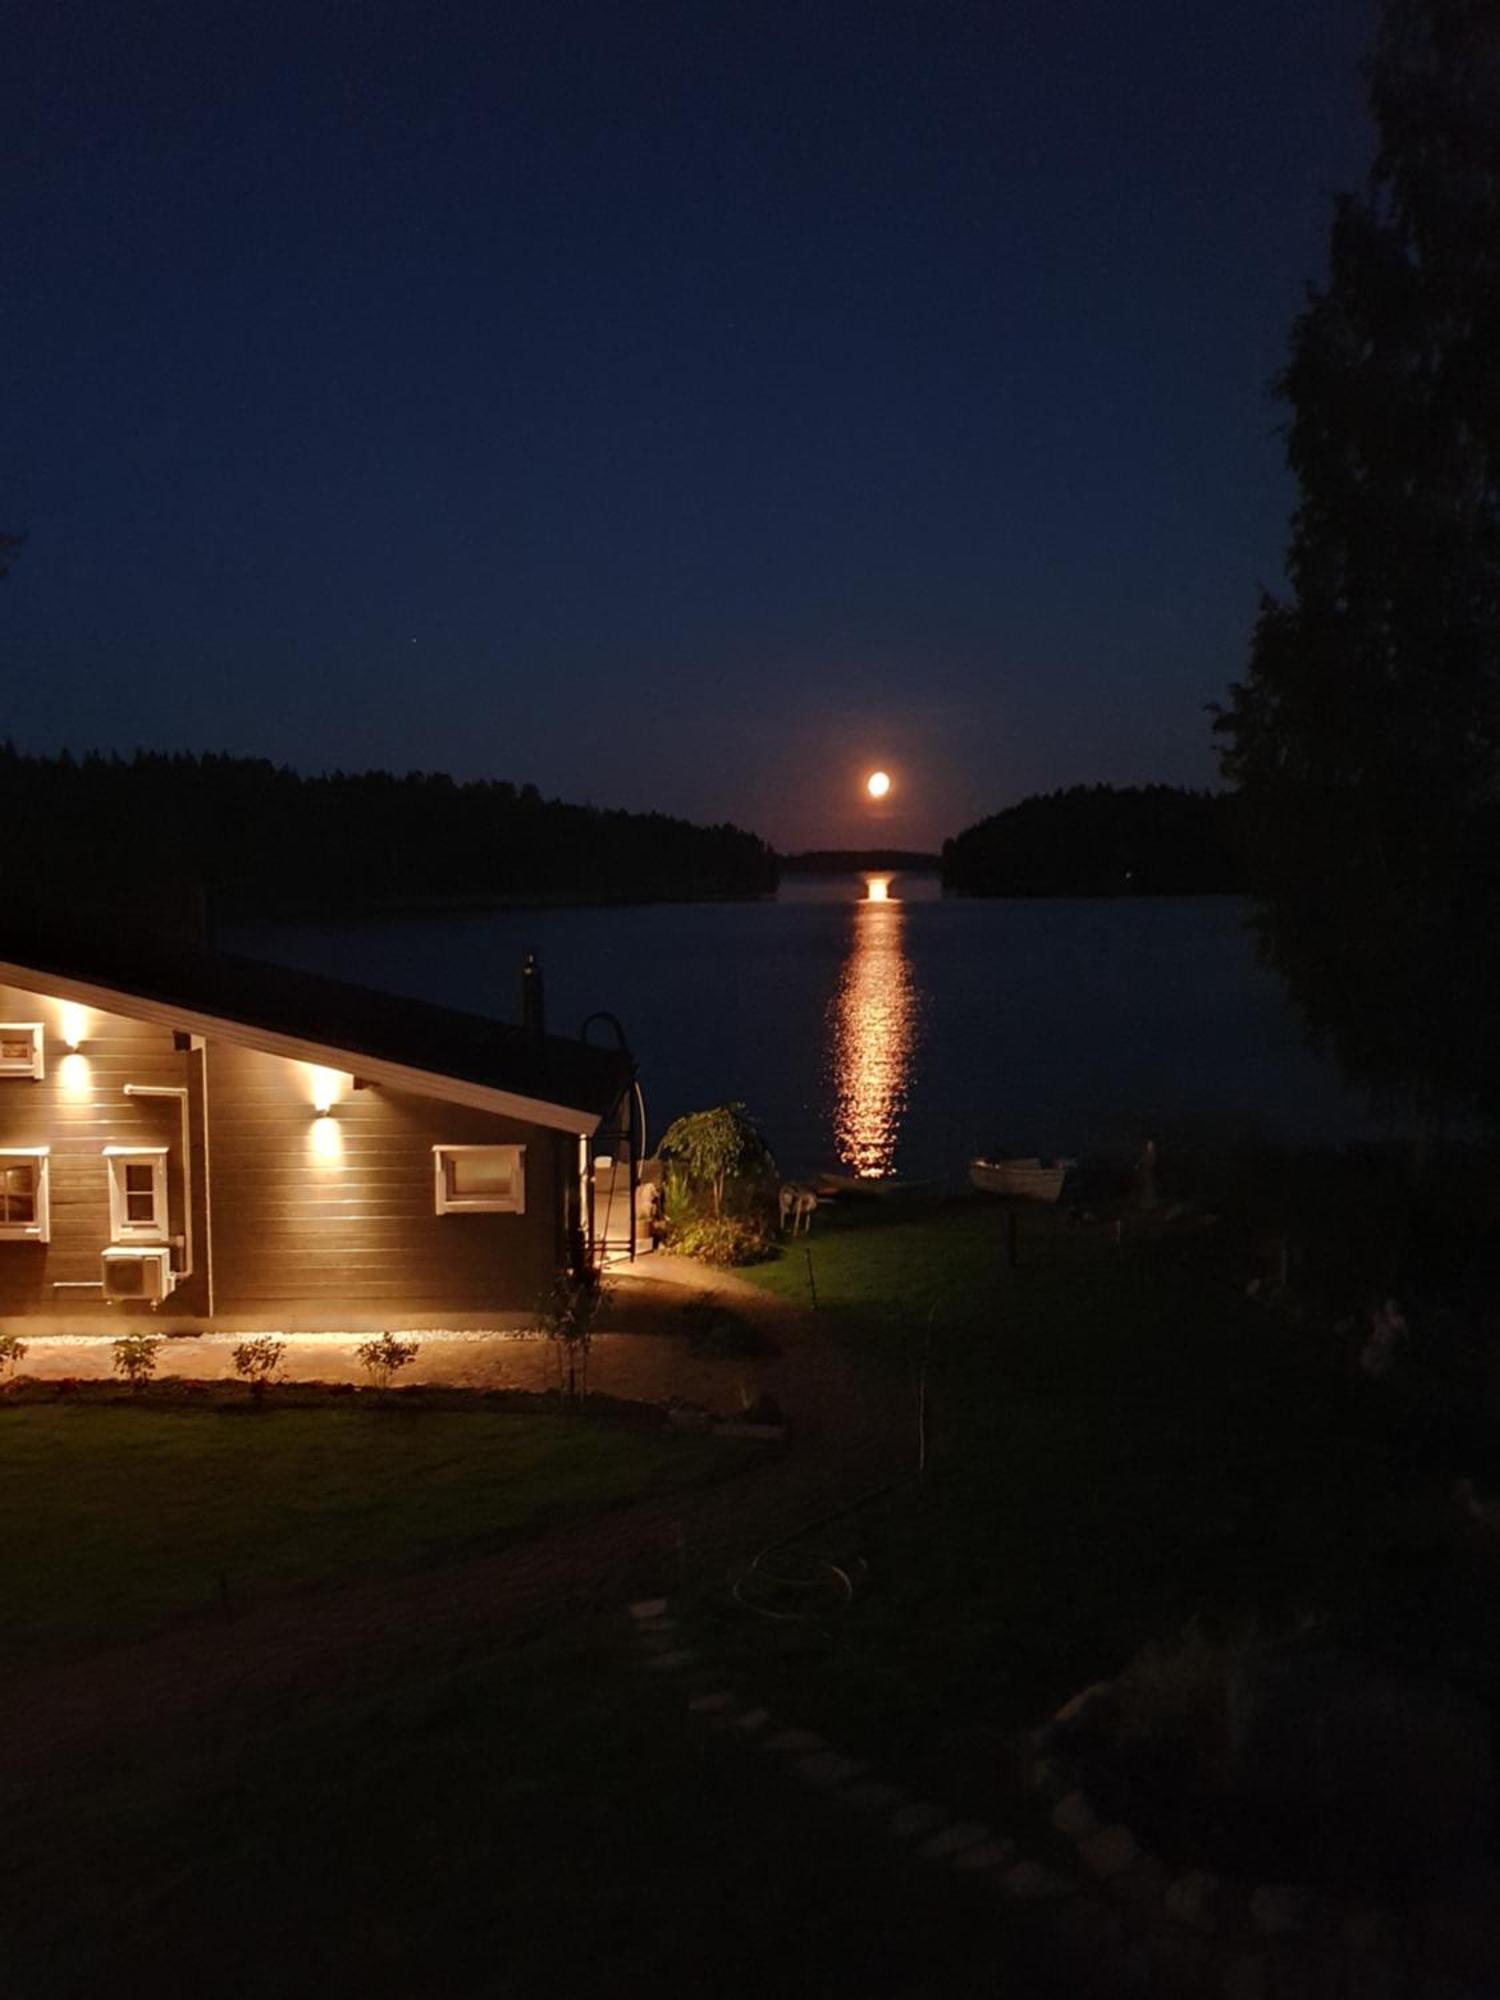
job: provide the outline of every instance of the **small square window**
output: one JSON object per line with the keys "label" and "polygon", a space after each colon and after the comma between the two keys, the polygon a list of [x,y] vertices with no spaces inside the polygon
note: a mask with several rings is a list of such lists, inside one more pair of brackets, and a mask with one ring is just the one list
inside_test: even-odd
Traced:
{"label": "small square window", "polygon": [[166,1241],[168,1232],[167,1148],[140,1149],[106,1148],[106,1157],[110,1175],[111,1240],[116,1243],[134,1241]]}
{"label": "small square window", "polygon": [[463,1145],[434,1147],[436,1212],[440,1214],[459,1212],[525,1213],[524,1147],[512,1145]]}
{"label": "small square window", "polygon": [[48,1241],[50,1234],[49,1190],[49,1162],[46,1148],[0,1150],[0,1241]]}
{"label": "small square window", "polygon": [[39,1023],[0,1023],[0,1076],[40,1079],[44,1076],[44,1047],[43,1026]]}

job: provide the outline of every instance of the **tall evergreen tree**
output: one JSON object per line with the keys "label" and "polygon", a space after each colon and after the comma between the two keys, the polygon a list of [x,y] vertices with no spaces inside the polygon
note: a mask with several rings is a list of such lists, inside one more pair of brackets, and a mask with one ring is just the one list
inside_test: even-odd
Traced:
{"label": "tall evergreen tree", "polygon": [[1218,716],[1224,774],[1237,788],[1264,953],[1284,977],[1315,1041],[1334,1052],[1348,1076],[1417,1111],[1426,1130],[1448,1108],[1500,1109],[1500,368],[1500,9],[1494,0],[1387,0],[1370,75],[1379,146],[1366,191],[1337,200],[1327,278],[1296,321],[1279,393],[1290,407],[1287,456],[1300,488],[1288,559],[1289,595],[1262,601],[1247,675]]}

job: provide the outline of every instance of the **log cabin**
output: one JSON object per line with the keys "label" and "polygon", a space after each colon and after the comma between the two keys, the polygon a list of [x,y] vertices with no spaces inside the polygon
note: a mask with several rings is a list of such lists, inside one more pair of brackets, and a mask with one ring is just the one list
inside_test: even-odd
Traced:
{"label": "log cabin", "polygon": [[546,1034],[538,973],[528,961],[520,1026],[158,938],[0,921],[0,1326],[42,1332],[453,1329],[524,1324],[559,1270],[597,1256],[620,1225],[595,1213],[598,1167],[618,1161],[629,1179],[635,1064],[626,1049]]}

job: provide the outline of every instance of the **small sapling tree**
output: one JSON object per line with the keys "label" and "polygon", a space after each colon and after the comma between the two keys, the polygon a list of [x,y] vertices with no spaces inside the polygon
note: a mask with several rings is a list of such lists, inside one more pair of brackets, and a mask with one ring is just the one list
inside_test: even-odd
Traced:
{"label": "small sapling tree", "polygon": [[113,1365],[115,1371],[124,1377],[134,1393],[142,1391],[154,1375],[162,1337],[143,1334],[130,1334],[112,1341]]}
{"label": "small sapling tree", "polygon": [[572,1402],[586,1396],[592,1335],[599,1317],[611,1297],[611,1290],[596,1268],[584,1267],[572,1272],[561,1272],[538,1305],[536,1327],[552,1344],[558,1372],[559,1389]]}
{"label": "small sapling tree", "polygon": [[28,1353],[28,1344],[17,1335],[0,1332],[0,1369],[4,1369],[8,1385],[14,1382],[18,1366]]}
{"label": "small sapling tree", "polygon": [[416,1359],[421,1346],[416,1340],[401,1340],[387,1331],[376,1338],[362,1344],[356,1349],[357,1358],[368,1372],[374,1385],[381,1391],[387,1390],[398,1373]]}
{"label": "small sapling tree", "polygon": [[275,1380],[287,1343],[272,1336],[261,1336],[238,1344],[231,1354],[236,1373],[248,1384],[253,1398],[258,1401],[263,1399],[266,1387]]}

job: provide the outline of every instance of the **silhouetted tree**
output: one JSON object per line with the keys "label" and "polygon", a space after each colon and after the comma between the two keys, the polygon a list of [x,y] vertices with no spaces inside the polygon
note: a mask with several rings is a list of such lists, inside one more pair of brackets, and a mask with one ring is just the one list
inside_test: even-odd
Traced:
{"label": "silhouetted tree", "polygon": [[1120,788],[1098,785],[1034,795],[972,826],[943,845],[942,862],[945,885],[965,894],[1007,896],[1097,896],[1222,893],[1240,888],[1240,874],[1233,846],[1230,802],[1227,796],[1163,786]]}
{"label": "silhouetted tree", "polygon": [[1500,101],[1500,16],[1492,0],[1387,0],[1370,80],[1380,147],[1366,192],[1337,200],[1327,281],[1297,319],[1279,392],[1291,409],[1286,451],[1301,490],[1288,555],[1289,596],[1262,601],[1247,675],[1218,717],[1224,774],[1238,788],[1264,955],[1283,975],[1312,1035],[1354,1079],[1415,1107],[1429,1131],[1446,1106],[1500,1103],[1494,1022],[1500,962]]}
{"label": "silhouetted tree", "polygon": [[25,539],[23,535],[0,531],[0,580],[7,576]]}

